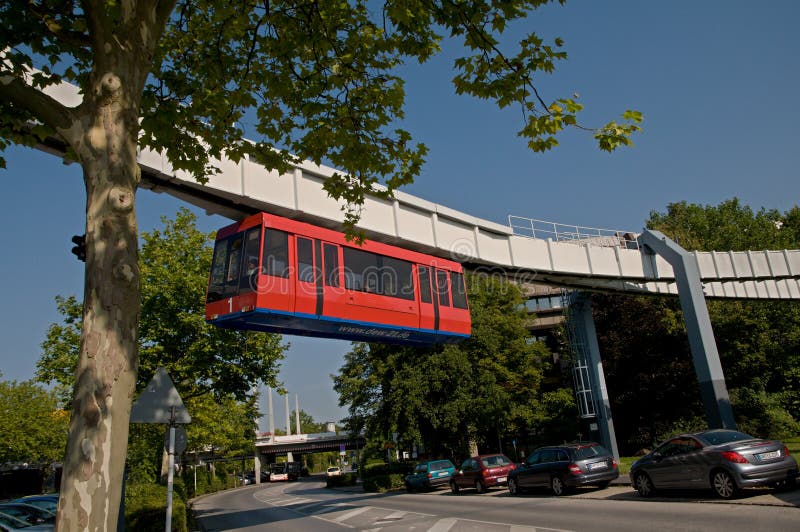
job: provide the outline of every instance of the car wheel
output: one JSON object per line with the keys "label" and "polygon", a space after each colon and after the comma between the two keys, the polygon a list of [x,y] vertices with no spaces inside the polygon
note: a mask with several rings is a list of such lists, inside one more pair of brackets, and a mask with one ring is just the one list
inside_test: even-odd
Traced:
{"label": "car wheel", "polygon": [[484,493],[485,489],[485,488],[483,484],[482,484],[480,480],[476,480],[475,483],[475,489],[478,494]]}
{"label": "car wheel", "polygon": [[730,499],[734,497],[738,489],[734,479],[729,473],[723,470],[717,470],[712,473],[711,483],[713,490],[718,497],[724,499]]}
{"label": "car wheel", "polygon": [[511,495],[518,495],[519,493],[519,488],[516,479],[509,479],[508,482],[508,490]]}
{"label": "car wheel", "polygon": [[563,495],[566,491],[565,486],[562,479],[558,476],[554,476],[551,480],[550,485],[552,491],[554,495],[559,496]]}
{"label": "car wheel", "polygon": [[787,491],[791,491],[795,489],[797,485],[797,482],[795,478],[791,478],[779,483],[775,486],[777,490],[783,492]]}
{"label": "car wheel", "polygon": [[413,491],[413,489],[411,485],[407,484],[405,485],[407,493],[412,493]]}
{"label": "car wheel", "polygon": [[649,497],[653,494],[655,490],[651,480],[648,475],[642,472],[640,472],[635,475],[634,480],[634,485],[638,493],[642,497]]}
{"label": "car wheel", "polygon": [[458,494],[460,490],[459,486],[453,481],[451,481],[450,484],[450,488],[452,493],[454,494]]}
{"label": "car wheel", "polygon": [[604,489],[608,487],[610,483],[609,481],[602,481],[604,482],[599,482],[597,485],[600,490]]}

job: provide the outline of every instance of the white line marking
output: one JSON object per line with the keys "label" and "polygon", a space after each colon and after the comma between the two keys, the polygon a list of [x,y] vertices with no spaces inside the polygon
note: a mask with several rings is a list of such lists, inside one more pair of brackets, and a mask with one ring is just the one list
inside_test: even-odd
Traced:
{"label": "white line marking", "polygon": [[447,532],[454,526],[457,521],[457,518],[444,518],[436,522],[433,526],[429,528],[427,532]]}
{"label": "white line marking", "polygon": [[350,518],[360,514],[370,509],[369,505],[363,507],[354,509],[344,514],[333,519],[334,522],[340,523]]}

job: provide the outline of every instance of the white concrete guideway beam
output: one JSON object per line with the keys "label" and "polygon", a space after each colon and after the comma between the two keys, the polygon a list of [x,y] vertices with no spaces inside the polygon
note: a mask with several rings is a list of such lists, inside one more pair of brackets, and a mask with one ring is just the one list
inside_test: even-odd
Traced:
{"label": "white concrete guideway beam", "polygon": [[[520,280],[588,290],[677,295],[674,273],[669,263],[658,255],[649,255],[637,249],[593,245],[589,243],[532,238],[515,234],[512,227],[481,219],[399,191],[392,202],[372,196],[367,198],[359,225],[368,238],[456,260],[475,268],[486,268]],[[143,173],[142,187],[173,195],[213,213],[237,220],[255,212],[263,211],[341,230],[344,217],[340,205],[323,191],[323,184],[336,170],[308,162],[298,164],[284,176],[268,170],[255,161],[245,159],[237,163],[226,159],[216,161],[220,172],[202,186],[185,172],[174,170],[164,155],[143,149],[137,156]],[[693,252],[706,297],[744,299],[800,299],[800,250]],[[64,84],[48,88],[47,93],[69,106],[80,104],[81,98],[74,86]]]}

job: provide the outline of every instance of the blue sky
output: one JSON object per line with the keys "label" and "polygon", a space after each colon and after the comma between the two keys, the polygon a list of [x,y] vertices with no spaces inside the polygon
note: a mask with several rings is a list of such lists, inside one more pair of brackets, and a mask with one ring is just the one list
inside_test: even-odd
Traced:
{"label": "blue sky", "polygon": [[[518,108],[499,110],[490,103],[456,96],[449,82],[452,77],[449,61],[459,49],[445,45],[443,54],[424,66],[406,66],[408,102],[403,127],[431,149],[421,177],[404,191],[494,222],[507,223],[508,214],[584,226],[640,231],[652,210],[663,211],[670,202],[683,201],[715,205],[734,196],[754,208],[787,210],[798,204],[800,193],[800,105],[796,102],[800,91],[800,1],[776,0],[760,3],[736,0],[689,1],[571,0],[564,6],[547,6],[511,31],[535,30],[545,37],[563,37],[569,57],[554,74],[541,76],[537,83],[545,101],[578,93],[586,109],[581,119],[585,125],[599,126],[631,107],[644,113],[644,132],[634,137],[635,147],[609,154],[597,150],[589,134],[574,132],[562,137],[560,148],[545,154],[532,154],[516,134],[522,123]],[[5,279],[4,308],[0,322],[0,370],[6,380],[32,378],[47,326],[57,320],[54,296],[83,293],[83,266],[70,253],[72,235],[83,233],[85,200],[80,168],[40,152],[14,147],[6,152],[8,169],[0,172],[0,223],[8,240],[0,267],[0,278]],[[301,407],[319,421],[343,418],[329,376],[340,368],[348,342],[286,337],[292,346],[279,374],[292,395],[299,394]],[[158,226],[161,215],[172,216],[182,204],[170,197],[140,190],[136,200],[141,232]],[[197,210],[200,229],[211,231],[229,222]],[[284,426],[283,401],[275,397],[277,427]]]}

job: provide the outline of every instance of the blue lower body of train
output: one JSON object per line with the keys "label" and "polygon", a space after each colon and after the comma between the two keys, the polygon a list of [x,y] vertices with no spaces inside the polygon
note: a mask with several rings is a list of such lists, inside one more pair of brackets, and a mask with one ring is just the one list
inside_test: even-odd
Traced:
{"label": "blue lower body of train", "polygon": [[261,309],[256,309],[252,311],[228,314],[207,322],[219,327],[240,330],[242,329],[273,333],[341,339],[368,342],[415,346],[421,347],[439,344],[456,344],[466,339],[470,336],[438,330],[391,326],[384,324],[342,319],[310,314],[292,313]]}

